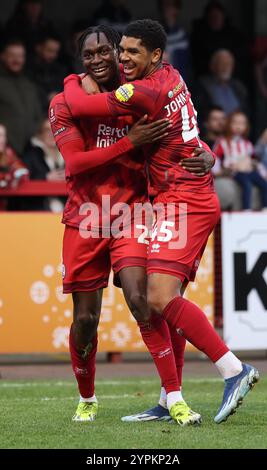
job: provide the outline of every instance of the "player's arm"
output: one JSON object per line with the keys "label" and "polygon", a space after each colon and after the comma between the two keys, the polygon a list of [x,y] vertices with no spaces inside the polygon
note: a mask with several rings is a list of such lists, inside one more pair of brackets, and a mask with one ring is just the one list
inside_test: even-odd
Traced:
{"label": "player's arm", "polygon": [[73,140],[58,146],[59,150],[63,157],[70,174],[75,175],[87,171],[93,171],[100,167],[113,161],[134,148],[129,138],[126,137],[109,147],[101,149],[89,150],[85,150],[84,140],[80,139]]}
{"label": "player's arm", "polygon": [[119,157],[124,153],[129,151],[134,147],[130,139],[126,136],[111,146],[103,149],[86,150],[83,137],[79,129],[76,125],[64,100],[57,97],[55,97],[50,104],[49,113],[50,124],[55,141],[59,150],[64,158],[67,169],[73,175],[86,171],[93,170],[102,165]]}
{"label": "player's arm", "polygon": [[85,150],[85,145],[82,138],[77,138],[74,140],[59,143],[58,147],[66,163],[66,166],[72,175],[78,174],[87,171],[93,171],[102,166],[111,163],[134,148],[148,143],[155,142],[167,135],[166,130],[168,126],[165,120],[162,120],[162,124],[158,123],[158,122],[145,125],[142,118],[133,126],[128,135],[115,143],[105,148],[100,148],[92,150]]}
{"label": "player's arm", "polygon": [[65,103],[55,104],[52,100],[49,111],[49,115],[52,130],[57,146],[65,161],[67,168],[72,175],[78,174],[85,171],[92,171],[119,158],[122,155],[127,153],[135,147],[152,143],[166,136],[169,123],[166,119],[152,123],[146,125],[147,115],[139,120],[131,129],[128,135],[124,137],[115,143],[105,148],[89,150],[85,150],[85,144],[82,135],[73,120]]}
{"label": "player's arm", "polygon": [[140,81],[124,84],[114,91],[95,95],[87,95],[81,86],[81,78],[77,75],[73,74],[65,78],[64,83],[64,91],[65,99],[73,117],[78,118],[86,117],[109,116],[132,115],[139,117],[152,113],[155,105],[155,96],[146,93],[146,89],[144,84],[140,84]]}

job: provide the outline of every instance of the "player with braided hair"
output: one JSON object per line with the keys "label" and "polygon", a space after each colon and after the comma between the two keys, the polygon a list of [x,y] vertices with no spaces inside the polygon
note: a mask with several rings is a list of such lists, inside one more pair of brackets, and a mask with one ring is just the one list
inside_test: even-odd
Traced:
{"label": "player with braided hair", "polygon": [[108,25],[99,25],[97,26],[93,26],[89,27],[85,30],[83,32],[78,39],[78,50],[81,57],[82,55],[84,44],[88,36],[95,33],[97,36],[97,41],[99,44],[100,38],[100,33],[104,34],[108,42],[113,48],[116,51],[118,51],[121,38],[120,34],[114,29]]}

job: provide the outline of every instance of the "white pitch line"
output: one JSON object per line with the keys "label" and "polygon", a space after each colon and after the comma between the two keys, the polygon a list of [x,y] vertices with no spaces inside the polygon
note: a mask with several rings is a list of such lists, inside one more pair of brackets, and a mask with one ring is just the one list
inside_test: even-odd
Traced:
{"label": "white pitch line", "polygon": [[76,383],[66,382],[54,382],[53,384],[53,381],[49,382],[11,382],[11,380],[9,384],[9,382],[0,383],[0,388],[13,388],[19,387],[17,388],[29,387],[48,386],[54,385],[57,386],[71,386],[75,384]]}
{"label": "white pitch line", "polygon": [[[53,379],[51,379],[51,382],[22,382],[12,382],[10,378],[10,382],[5,382],[1,384],[1,380],[0,383],[0,388],[3,387],[27,387],[50,386],[71,386],[75,385],[75,382],[65,381],[61,381],[53,382]],[[106,386],[115,385],[113,386],[119,385],[123,385],[127,384],[132,385],[136,385],[137,381],[129,381],[126,379],[125,381],[121,380],[110,380],[112,381],[98,380],[96,381],[96,385],[102,385]],[[150,384],[157,381],[154,377],[150,380],[141,380],[137,383],[144,385]]]}
{"label": "white pitch line", "polygon": [[[78,400],[79,398],[77,394],[76,396],[66,397],[37,397],[29,398],[31,397],[12,398],[8,398],[6,399],[2,398],[0,399],[0,403],[6,403],[12,401],[12,402],[39,401],[43,402],[54,401],[55,401]],[[139,398],[139,396],[135,394],[120,394],[116,395],[99,395],[99,400],[101,405],[101,400],[120,399],[127,398]],[[158,397],[158,394],[149,394],[149,397]]]}
{"label": "white pitch line", "polygon": [[[75,386],[75,382],[62,381],[60,382],[21,382],[23,383],[17,382],[6,382],[2,383],[0,382],[0,388],[22,388],[27,387],[60,386],[58,387],[67,386]],[[132,381],[126,381],[128,380],[122,381],[96,381],[96,386],[124,385],[124,386],[131,385],[150,385],[156,383],[154,378],[150,380]],[[193,378],[189,379],[185,379],[184,382],[185,384],[190,383],[195,383],[199,384],[208,382],[209,383],[217,383],[222,382],[221,378]]]}

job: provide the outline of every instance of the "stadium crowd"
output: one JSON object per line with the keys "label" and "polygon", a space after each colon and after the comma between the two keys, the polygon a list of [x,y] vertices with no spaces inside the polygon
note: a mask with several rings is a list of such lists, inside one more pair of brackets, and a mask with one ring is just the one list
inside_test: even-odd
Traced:
{"label": "stadium crowd", "polygon": [[[193,23],[190,36],[180,24],[182,0],[159,0],[159,21],[163,24],[168,36],[165,59],[180,71],[191,90],[198,117],[202,138],[213,148],[218,157],[214,167],[215,183],[223,210],[234,210],[267,209],[267,116],[256,129],[251,126],[255,116],[255,88],[266,104],[267,96],[267,53],[255,54],[247,37],[233,26],[226,10],[217,0],[208,1],[202,17]],[[96,10],[90,19],[76,21],[71,27],[70,33],[65,37],[59,34],[60,27],[46,19],[43,13],[43,4],[41,0],[20,0],[13,15],[1,29],[0,74],[0,188],[16,187],[22,179],[29,178],[35,180],[64,181],[64,162],[56,147],[47,118],[47,111],[51,98],[63,89],[63,78],[70,73],[81,73],[82,69],[76,46],[77,39],[83,30],[91,24],[110,24],[121,33],[133,17],[124,0],[103,0],[101,7]],[[0,209],[47,210],[61,212],[65,201],[59,198],[41,197],[4,200],[2,196],[0,203]]]}

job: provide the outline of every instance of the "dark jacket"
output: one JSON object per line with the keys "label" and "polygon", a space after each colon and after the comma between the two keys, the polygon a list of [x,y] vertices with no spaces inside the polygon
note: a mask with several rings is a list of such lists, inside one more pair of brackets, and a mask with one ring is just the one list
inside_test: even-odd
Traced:
{"label": "dark jacket", "polygon": [[58,93],[63,90],[63,83],[64,79],[68,74],[68,68],[63,65],[57,61],[50,63],[43,62],[35,58],[36,59],[29,64],[27,73],[29,77],[35,84],[38,90],[40,100],[44,114],[46,114],[48,109],[51,98],[50,93]]}
{"label": "dark jacket", "polygon": [[247,76],[250,66],[250,57],[247,37],[242,33],[231,25],[227,20],[222,29],[218,31],[212,30],[206,20],[202,18],[195,21],[194,20],[191,38],[191,48],[192,52],[194,69],[197,77],[198,76],[205,74],[209,67],[210,59],[214,52],[220,49],[226,49],[230,51],[234,54],[236,61],[236,75],[244,80]]}
{"label": "dark jacket", "polygon": [[25,151],[22,157],[23,162],[24,162],[30,173],[30,180],[46,180],[47,174],[51,171],[48,165],[45,160],[43,148],[36,146],[31,143],[30,142],[27,146]]}
{"label": "dark jacket", "polygon": [[35,134],[40,124],[42,117],[42,113],[37,91],[35,86],[24,74],[13,74],[0,65],[0,122],[6,126],[8,134],[9,143],[20,156],[23,152],[25,147],[31,136]]}

